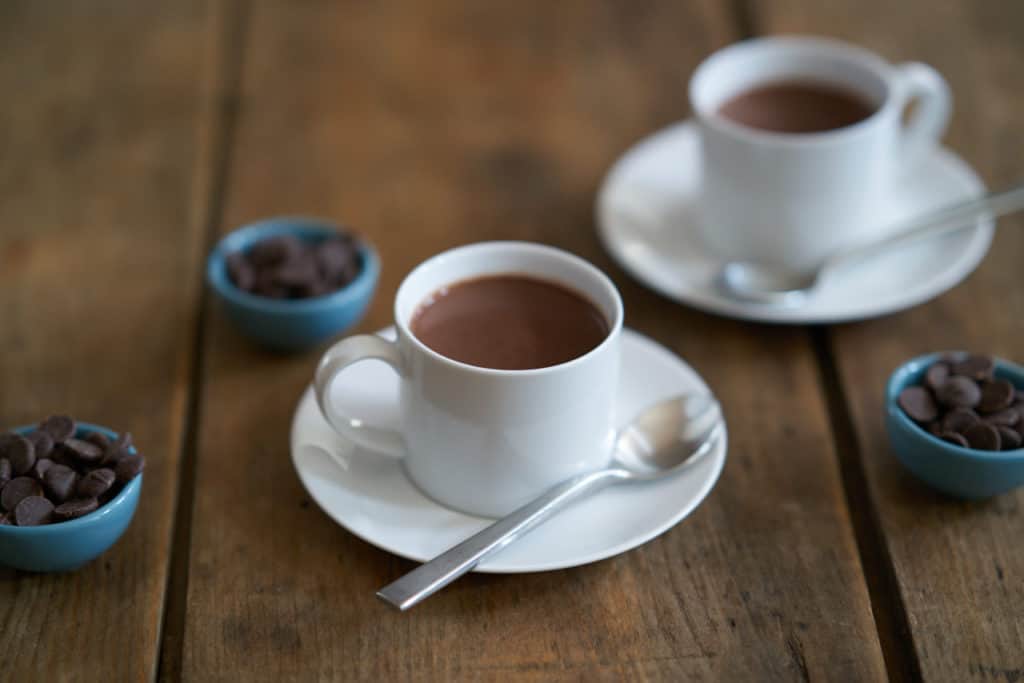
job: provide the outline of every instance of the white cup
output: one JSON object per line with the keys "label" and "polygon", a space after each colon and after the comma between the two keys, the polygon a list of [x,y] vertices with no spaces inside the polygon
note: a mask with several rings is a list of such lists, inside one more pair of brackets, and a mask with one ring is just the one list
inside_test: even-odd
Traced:
{"label": "white cup", "polygon": [[[403,457],[407,475],[424,493],[442,504],[472,514],[495,517],[507,514],[562,480],[606,465],[610,457],[615,435],[613,411],[618,382],[623,305],[615,286],[601,271],[580,258],[552,247],[522,242],[488,242],[459,247],[432,257],[413,270],[400,285],[393,307],[397,339],[394,343],[374,335],[352,336],[337,343],[322,356],[315,377],[315,392],[322,414],[336,431],[364,448]],[[411,320],[418,306],[443,286],[475,277],[509,273],[529,275],[564,285],[587,297],[605,316],[611,332],[596,348],[577,358],[555,366],[526,370],[503,370],[478,367],[447,358],[426,346],[411,333]],[[400,377],[400,432],[369,425],[356,416],[343,414],[332,404],[330,386],[346,366],[371,357],[388,362]]]}
{"label": "white cup", "polygon": [[[888,187],[938,142],[947,125],[951,103],[948,86],[935,69],[921,63],[890,64],[869,51],[834,40],[804,37],[769,37],[734,44],[709,56],[696,70],[689,84],[689,97],[699,126],[702,157],[702,179],[700,196],[701,230],[706,243],[724,259],[754,261],[796,269],[815,265],[834,251],[878,238],[885,216],[880,212]],[[814,133],[779,133],[752,128],[725,118],[717,112],[726,101],[755,87],[782,81],[828,84],[857,93],[875,107],[872,116],[850,126]],[[901,119],[905,108],[911,101],[917,104],[905,125]]]}

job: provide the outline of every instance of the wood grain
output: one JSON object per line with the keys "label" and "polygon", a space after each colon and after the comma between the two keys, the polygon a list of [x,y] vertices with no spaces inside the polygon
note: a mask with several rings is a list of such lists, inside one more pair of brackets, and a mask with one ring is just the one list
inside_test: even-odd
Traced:
{"label": "wood grain", "polygon": [[0,89],[5,96],[0,112],[0,334],[0,423],[6,428],[65,411],[83,420],[131,431],[148,464],[141,503],[132,526],[114,549],[77,572],[59,575],[33,575],[0,569],[0,681],[147,680],[155,674],[189,372],[201,253],[197,217],[203,184],[200,110],[206,16],[196,1],[138,8],[115,2],[57,3],[11,2],[0,5]]}
{"label": "wood grain", "polygon": [[685,79],[703,55],[737,37],[718,3],[462,3],[453,0],[431,3],[255,3],[244,58],[242,106],[230,169],[222,231],[269,214],[317,214],[353,224],[379,246],[385,267],[377,298],[360,331],[388,325],[391,299],[403,274],[425,257],[458,243],[498,238],[534,239],[578,252],[612,274],[625,296],[628,323],[686,357],[719,393],[732,425],[733,444],[723,477],[707,502],[685,523],[638,550],[584,568],[529,575],[468,577],[409,614],[396,614],[374,599],[374,590],[414,566],[350,536],[305,497],[289,462],[288,431],[295,403],[310,379],[318,353],[284,357],[257,350],[214,315],[207,333],[182,675],[200,680],[819,680],[880,680],[884,667],[839,479],[813,357],[805,333],[718,320],[685,309],[644,290],[611,264],[596,242],[590,209],[602,173],[635,139],[686,114]]}
{"label": "wood grain", "polygon": [[[1024,280],[1021,257],[1024,252],[1024,220],[1017,216],[1004,221],[984,264],[963,285],[925,305],[885,319],[837,328],[832,332],[833,350],[852,413],[856,442],[868,484],[868,498],[852,504],[877,506],[877,516],[911,631],[912,644],[923,678],[930,681],[1015,681],[1024,679],[1024,621],[1024,555],[1016,544],[1024,531],[1023,494],[1013,492],[986,502],[964,503],[931,492],[902,469],[889,449],[884,430],[882,396],[887,375],[906,358],[940,349],[973,349],[1024,362]],[[919,60],[932,64],[945,75],[955,96],[954,117],[946,142],[995,188],[1021,179],[1024,144],[1020,136],[1024,105],[1020,87],[1024,64],[1024,6],[1011,0],[980,3],[965,1],[937,3],[835,2],[757,2],[753,22],[758,31],[824,33],[864,44],[894,61]]]}

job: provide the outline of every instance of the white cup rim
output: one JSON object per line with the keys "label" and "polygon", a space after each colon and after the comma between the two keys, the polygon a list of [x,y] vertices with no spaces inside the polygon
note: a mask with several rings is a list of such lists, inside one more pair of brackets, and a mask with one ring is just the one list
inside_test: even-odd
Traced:
{"label": "white cup rim", "polygon": [[[619,336],[623,325],[624,309],[620,293],[607,275],[587,260],[562,249],[528,241],[485,241],[458,246],[434,255],[419,264],[403,278],[394,298],[393,318],[401,336],[409,340],[417,351],[448,367],[478,374],[499,377],[534,377],[564,371],[584,363],[601,353]],[[612,314],[608,332],[603,340],[591,350],[566,362],[540,368],[511,370],[476,366],[447,357],[430,348],[415,335],[399,312],[399,304],[414,277],[455,255],[471,251],[496,251],[510,249],[554,256],[585,272],[604,290],[612,304]],[[593,305],[596,305],[588,295],[577,292]],[[420,292],[420,301],[431,292]],[[494,275],[510,272],[495,270]]]}
{"label": "white cup rim", "polygon": [[[875,53],[865,48],[838,39],[803,35],[778,35],[754,38],[734,43],[714,52],[703,60],[694,71],[688,84],[688,95],[694,115],[702,124],[734,137],[755,143],[795,147],[827,144],[870,133],[875,126],[897,103],[895,88],[891,77],[892,65]],[[712,75],[712,71],[727,59],[736,59],[748,52],[772,47],[783,49],[800,49],[815,50],[857,65],[870,72],[884,84],[885,92],[883,100],[869,116],[853,124],[830,130],[806,133],[790,133],[762,130],[731,121],[722,116],[701,97],[702,86]]]}

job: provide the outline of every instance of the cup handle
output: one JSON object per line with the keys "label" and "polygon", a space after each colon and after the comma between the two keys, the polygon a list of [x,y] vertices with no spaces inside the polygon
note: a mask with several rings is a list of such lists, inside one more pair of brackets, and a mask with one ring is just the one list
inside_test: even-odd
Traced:
{"label": "cup handle", "polygon": [[917,105],[903,129],[902,138],[899,148],[900,156],[900,165],[904,168],[913,166],[923,153],[935,146],[945,132],[951,114],[951,95],[948,85],[942,76],[933,68],[923,63],[909,62],[895,66],[902,93],[901,109],[916,99]]}
{"label": "cup handle", "polygon": [[347,415],[337,410],[331,402],[329,390],[335,379],[347,366],[363,360],[378,359],[389,364],[400,376],[404,374],[404,366],[397,344],[375,335],[357,335],[343,339],[329,349],[320,360],[315,375],[314,386],[317,402],[324,417],[338,433],[364,448],[397,457],[403,456],[406,450],[403,436],[399,431],[370,425],[356,417]]}

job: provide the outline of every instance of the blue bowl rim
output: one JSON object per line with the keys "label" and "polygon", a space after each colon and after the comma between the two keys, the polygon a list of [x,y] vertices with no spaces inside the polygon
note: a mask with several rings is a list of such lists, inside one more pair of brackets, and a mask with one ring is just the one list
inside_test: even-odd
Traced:
{"label": "blue bowl rim", "polygon": [[[926,443],[947,455],[970,460],[979,460],[989,463],[997,462],[1008,463],[1024,462],[1024,446],[1016,449],[1003,451],[989,451],[963,447],[944,441],[930,433],[908,417],[897,403],[899,392],[908,385],[908,376],[927,367],[947,353],[963,353],[962,352],[937,352],[918,356],[903,363],[892,372],[886,386],[886,402],[888,412],[904,429],[908,429],[922,438]],[[1001,373],[1012,376],[1011,380],[1018,388],[1024,385],[1024,367],[1000,358],[996,358],[996,374]]]}
{"label": "blue bowl rim", "polygon": [[[54,535],[81,529],[88,526],[100,525],[118,509],[127,504],[128,499],[135,494],[141,485],[143,474],[140,473],[119,492],[116,496],[93,512],[73,520],[44,525],[23,527],[12,525],[0,525],[0,534],[27,536],[32,535]],[[117,438],[117,433],[105,427],[85,422],[77,422],[76,436],[82,432],[97,431],[112,439]],[[30,433],[36,429],[35,425],[15,427],[12,431],[22,435]],[[133,446],[129,452],[136,454],[136,450]]]}
{"label": "blue bowl rim", "polygon": [[213,248],[207,260],[207,281],[218,294],[237,304],[248,308],[277,313],[302,313],[319,312],[358,301],[365,295],[364,287],[377,279],[380,267],[378,255],[372,245],[360,236],[353,235],[362,261],[362,268],[358,276],[343,288],[321,296],[304,299],[292,299],[282,300],[254,295],[237,288],[228,277],[225,263],[228,254],[241,250],[265,238],[286,234],[299,236],[300,238],[326,236],[343,232],[339,225],[325,219],[302,216],[277,216],[245,224],[226,234]]}

